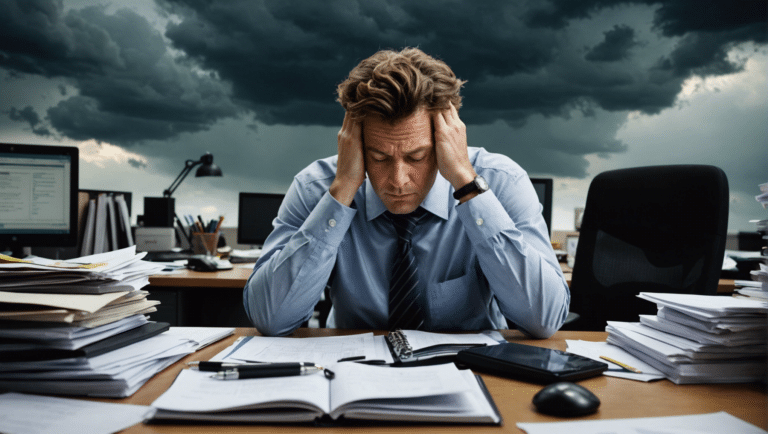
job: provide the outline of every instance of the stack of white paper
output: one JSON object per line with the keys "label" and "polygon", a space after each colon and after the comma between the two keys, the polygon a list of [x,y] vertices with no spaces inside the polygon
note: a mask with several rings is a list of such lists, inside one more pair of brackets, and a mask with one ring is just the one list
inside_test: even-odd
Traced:
{"label": "stack of white paper", "polygon": [[639,323],[609,322],[606,329],[609,333],[608,342],[618,346],[662,372],[670,380],[678,384],[691,383],[721,383],[748,382],[764,380],[766,376],[766,358],[767,346],[766,325],[768,310],[768,302],[731,297],[657,293],[641,293],[639,297],[658,304],[657,316],[641,315]]}
{"label": "stack of white paper", "polygon": [[[735,280],[737,296],[740,297],[756,299],[764,301],[768,301],[768,219],[761,220],[751,220],[750,222],[756,224],[756,230],[762,239],[762,248],[760,251],[744,252],[739,252],[743,254],[751,254],[750,258],[754,261],[761,261],[758,269],[750,271],[750,278],[753,280]],[[761,203],[764,208],[768,208],[768,183],[764,183],[759,186],[761,194],[756,196],[756,200]]]}
{"label": "stack of white paper", "polygon": [[[143,341],[168,330],[168,324],[151,322],[146,315],[156,310],[157,301],[147,300],[148,292],[140,290],[148,284],[148,276],[159,271],[163,267],[141,260],[145,254],[137,254],[135,247],[63,261],[35,258],[22,260],[0,255],[0,355],[0,389],[42,393],[108,396],[128,396],[156,372],[189,352],[193,344],[187,339],[172,338],[159,347],[160,351],[148,350],[141,345],[151,345]],[[123,354],[109,364],[103,360],[113,360],[116,354]]]}
{"label": "stack of white paper", "polygon": [[156,374],[185,356],[229,335],[233,334],[235,328],[200,328],[173,327],[163,333],[99,355],[90,357],[74,357],[63,359],[45,359],[33,361],[0,361],[0,389],[21,392],[118,398],[132,395],[147,381]]}

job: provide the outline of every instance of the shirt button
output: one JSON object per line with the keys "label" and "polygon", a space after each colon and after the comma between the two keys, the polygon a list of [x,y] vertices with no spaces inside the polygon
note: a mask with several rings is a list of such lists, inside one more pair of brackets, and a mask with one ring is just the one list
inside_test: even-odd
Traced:
{"label": "shirt button", "polygon": [[484,221],[482,218],[477,218],[476,220],[476,224],[479,226],[483,225]]}
{"label": "shirt button", "polygon": [[331,227],[335,227],[336,225],[336,220],[334,219],[329,219],[328,221],[328,225]]}

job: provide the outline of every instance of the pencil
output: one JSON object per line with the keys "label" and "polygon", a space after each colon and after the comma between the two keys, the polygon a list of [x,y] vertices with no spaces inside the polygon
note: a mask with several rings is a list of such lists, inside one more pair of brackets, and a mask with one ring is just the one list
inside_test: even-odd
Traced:
{"label": "pencil", "polygon": [[642,374],[642,371],[638,370],[638,369],[626,364],[605,356],[600,356],[600,358],[615,364],[625,369],[638,374]]}
{"label": "pencil", "polygon": [[219,219],[218,223],[215,228],[214,233],[219,231],[221,226],[224,219],[224,216],[220,216]]}

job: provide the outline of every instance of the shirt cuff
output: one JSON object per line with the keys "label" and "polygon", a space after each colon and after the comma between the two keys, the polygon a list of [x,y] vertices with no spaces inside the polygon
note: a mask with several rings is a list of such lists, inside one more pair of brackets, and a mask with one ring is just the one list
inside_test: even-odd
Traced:
{"label": "shirt cuff", "polygon": [[321,241],[326,244],[334,246],[339,246],[358,210],[343,205],[339,202],[327,191],[303,224],[306,230],[316,239]]}
{"label": "shirt cuff", "polygon": [[516,230],[514,223],[492,190],[489,190],[456,207],[456,211],[466,230],[470,239],[473,244],[479,244],[503,231]]}

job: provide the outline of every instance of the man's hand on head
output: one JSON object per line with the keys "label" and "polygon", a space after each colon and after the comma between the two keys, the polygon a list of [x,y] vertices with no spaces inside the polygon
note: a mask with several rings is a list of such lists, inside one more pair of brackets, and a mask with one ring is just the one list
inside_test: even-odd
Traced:
{"label": "man's hand on head", "polygon": [[362,140],[362,122],[352,120],[349,114],[346,112],[342,127],[338,134],[338,158],[336,174],[335,178],[329,190],[332,196],[338,201],[346,206],[350,206],[354,198],[355,194],[364,181],[366,176],[364,154]]}
{"label": "man's hand on head", "polygon": [[469,160],[466,130],[466,126],[459,117],[457,109],[451,103],[448,109],[434,111],[433,120],[435,141],[438,169],[442,176],[451,183],[456,190],[473,181],[476,175],[475,171]]}

